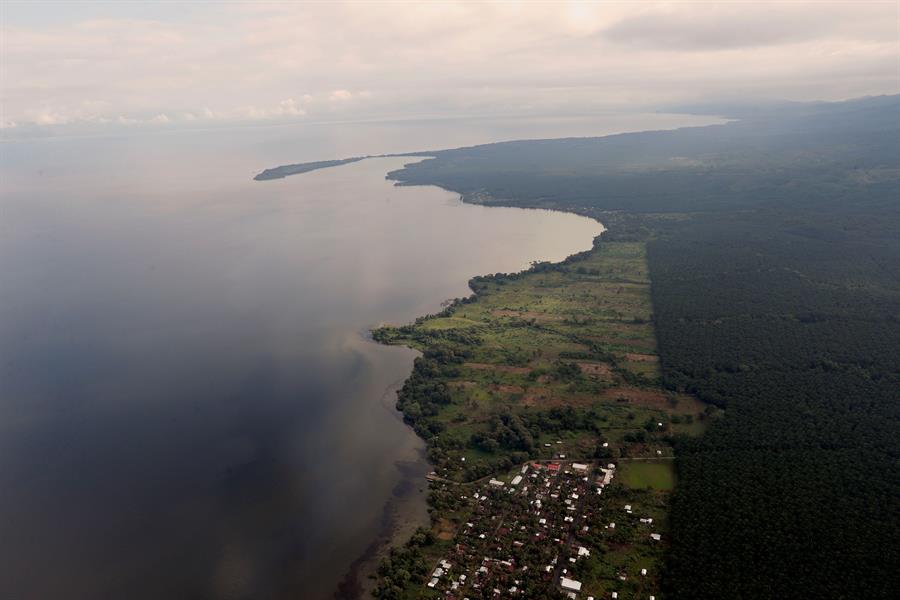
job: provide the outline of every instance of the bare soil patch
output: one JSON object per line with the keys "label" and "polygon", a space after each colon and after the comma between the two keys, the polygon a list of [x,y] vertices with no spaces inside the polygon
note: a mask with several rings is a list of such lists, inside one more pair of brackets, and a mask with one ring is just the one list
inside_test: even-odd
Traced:
{"label": "bare soil patch", "polygon": [[434,533],[437,538],[441,540],[451,540],[455,535],[455,527],[453,523],[447,519],[443,518],[440,518],[435,526]]}
{"label": "bare soil patch", "polygon": [[509,385],[494,384],[490,385],[490,390],[506,393],[524,393],[524,389],[522,386],[514,385]]}
{"label": "bare soil patch", "polygon": [[604,363],[586,362],[578,362],[578,367],[585,375],[594,376],[608,376],[611,372],[609,365]]}
{"label": "bare soil patch", "polygon": [[539,389],[539,390],[530,391],[523,396],[521,403],[526,406],[544,406],[551,405],[552,395],[548,390]]}
{"label": "bare soil patch", "polygon": [[655,390],[650,390],[627,387],[617,387],[605,390],[601,395],[605,400],[614,401],[618,401],[623,398],[630,404],[655,408],[665,410],[670,408],[667,397],[663,392]]}

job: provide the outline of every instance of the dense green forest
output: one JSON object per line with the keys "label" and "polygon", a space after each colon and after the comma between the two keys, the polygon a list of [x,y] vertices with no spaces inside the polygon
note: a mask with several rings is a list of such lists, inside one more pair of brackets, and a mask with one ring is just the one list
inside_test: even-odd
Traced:
{"label": "dense green forest", "polygon": [[557,208],[594,216],[610,227],[604,239],[646,241],[655,324],[664,385],[724,408],[726,412],[700,438],[680,440],[677,452],[678,485],[671,512],[672,542],[664,583],[669,598],[892,597],[900,587],[900,222],[900,97],[882,97],[832,104],[814,104],[762,111],[727,125],[595,138],[514,142],[430,153],[433,157],[389,175],[403,184],[435,184],[461,193],[469,202]]}

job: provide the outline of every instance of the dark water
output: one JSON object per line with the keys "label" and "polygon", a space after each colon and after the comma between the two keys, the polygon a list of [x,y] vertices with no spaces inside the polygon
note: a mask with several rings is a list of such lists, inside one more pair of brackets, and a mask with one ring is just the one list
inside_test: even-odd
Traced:
{"label": "dark water", "polygon": [[[588,247],[600,224],[570,215],[461,205],[453,194],[434,188],[395,188],[382,177],[403,159],[378,159],[273,182],[252,182],[249,177],[264,167],[298,160],[423,147],[429,126],[404,124],[387,136],[384,125],[179,133],[117,138],[2,143],[0,225],[0,598],[325,598],[379,530],[385,503],[406,479],[421,473],[420,444],[383,399],[384,390],[409,374],[413,352],[378,346],[366,340],[365,330],[381,321],[404,322],[439,308],[441,300],[467,293],[466,281],[473,274],[521,269],[534,259],[557,259]],[[516,137],[473,126],[430,125],[432,135],[450,144],[482,141],[477,136]]]}

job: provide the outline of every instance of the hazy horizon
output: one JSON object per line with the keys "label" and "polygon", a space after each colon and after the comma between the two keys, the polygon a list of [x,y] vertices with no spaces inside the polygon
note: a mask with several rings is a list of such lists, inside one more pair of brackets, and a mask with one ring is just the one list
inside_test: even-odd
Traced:
{"label": "hazy horizon", "polygon": [[624,3],[575,2],[495,3],[276,3],[254,2],[205,3],[11,2],[1,4],[0,117],[3,138],[150,129],[201,128],[252,124],[544,115],[596,114],[606,111],[656,111],[691,103],[834,100],[900,92],[897,2]]}

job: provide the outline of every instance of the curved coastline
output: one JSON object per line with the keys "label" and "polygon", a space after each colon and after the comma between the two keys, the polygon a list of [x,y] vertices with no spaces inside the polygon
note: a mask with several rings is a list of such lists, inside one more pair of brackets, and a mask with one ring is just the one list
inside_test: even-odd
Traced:
{"label": "curved coastline", "polygon": [[[417,461],[398,461],[394,464],[403,477],[394,487],[391,497],[384,503],[378,532],[360,556],[352,562],[335,591],[334,598],[341,600],[357,600],[371,597],[379,564],[393,546],[404,543],[419,527],[429,525],[429,516],[427,507],[426,488],[422,483],[431,466],[426,457],[424,443],[419,436],[414,436],[419,444]],[[408,375],[388,385],[379,399],[382,406],[399,420],[403,420],[402,414],[395,407],[394,400]]]}
{"label": "curved coastline", "polygon": [[[431,517],[431,507],[427,499],[427,483],[425,476],[433,467],[426,455],[426,441],[416,433],[416,438],[421,444],[421,461],[427,468],[423,471],[410,464],[406,470],[401,464],[396,466],[405,475],[395,488],[392,498],[387,501],[383,510],[381,531],[378,536],[352,564],[335,593],[335,600],[359,600],[370,599],[375,586],[378,566],[392,548],[404,545],[419,528],[430,528],[433,524]],[[404,420],[403,413],[397,409],[394,401],[400,389],[411,374],[390,385],[381,396],[381,404],[415,433],[414,429]],[[561,262],[590,251],[595,247],[606,228],[598,219],[587,215],[578,215],[591,219],[600,225],[602,229],[591,241],[591,246],[556,262]],[[415,490],[420,484],[418,491],[424,498],[426,510],[424,516],[415,509]],[[460,194],[460,200],[465,203],[477,205],[481,203]],[[467,298],[478,296],[478,291],[469,283],[471,292]],[[527,210],[555,210],[536,207],[512,207]],[[488,206],[510,208],[500,203]],[[372,341],[381,345],[390,345],[385,342]],[[522,269],[519,273],[525,273],[530,269]],[[395,179],[395,185],[404,185]]]}
{"label": "curved coastline", "polygon": [[[379,565],[393,547],[401,546],[407,542],[417,529],[431,526],[430,507],[427,500],[427,482],[425,477],[434,466],[427,460],[425,440],[415,433],[412,427],[404,421],[418,443],[418,460],[397,462],[395,466],[402,475],[382,509],[378,532],[362,553],[353,560],[334,592],[335,600],[360,600],[372,597]],[[407,158],[424,160],[435,157],[434,151],[352,157],[344,159],[289,164],[263,170],[253,178],[257,181],[275,180],[361,161],[371,158]],[[412,366],[408,374],[388,386],[380,396],[379,403],[394,416],[402,421],[403,415],[396,407],[396,395],[412,372]],[[457,195],[462,203],[500,208],[509,208],[571,212],[541,207],[518,207],[464,194],[437,185],[432,186]],[[423,184],[404,182],[395,176],[404,169],[385,172],[385,178],[393,182],[395,186],[411,187]],[[587,215],[577,215],[595,221],[602,229],[591,239],[589,247],[573,254],[589,251],[607,229],[597,218]],[[371,330],[366,332],[366,342],[387,346],[371,338]],[[469,285],[470,298],[478,293]],[[443,300],[441,307],[453,301]],[[533,262],[544,262],[539,259]]]}
{"label": "curved coastline", "polygon": [[[335,600],[360,600],[372,597],[379,565],[393,547],[402,546],[419,528],[431,526],[430,507],[427,500],[427,483],[425,476],[434,466],[427,460],[425,440],[415,433],[412,427],[404,421],[418,443],[418,461],[399,461],[395,466],[402,475],[382,509],[378,533],[361,554],[354,559],[339,583],[334,593]],[[406,157],[423,160],[434,157],[435,152],[414,152],[399,154],[353,157],[345,159],[291,164],[264,170],[253,178],[257,181],[266,181],[362,161],[369,158]],[[403,415],[395,406],[397,393],[411,374],[411,372],[389,385],[381,395],[379,401],[382,406],[399,420],[403,420]],[[508,208],[545,210],[557,212],[572,212],[540,207],[515,207],[493,202],[489,203],[465,194],[459,194],[459,200],[466,204]],[[598,219],[587,215],[578,215],[596,222],[602,229],[591,239],[590,246],[574,254],[590,251],[607,228]],[[406,183],[395,176],[401,169],[385,173],[385,179],[393,181],[396,186],[417,186],[422,184]],[[366,341],[381,346],[386,345],[371,338],[371,329]],[[454,194],[459,193],[434,184],[438,188]],[[470,298],[478,293],[469,285]],[[450,301],[444,300],[441,307]]]}
{"label": "curved coastline", "polygon": [[[391,548],[404,545],[419,528],[427,528],[431,526],[430,506],[427,500],[427,483],[425,476],[433,467],[426,457],[425,442],[404,419],[402,413],[396,408],[395,401],[397,393],[411,374],[391,384],[380,397],[381,404],[409,428],[421,444],[420,455],[421,463],[396,464],[404,478],[395,486],[392,496],[384,505],[379,533],[362,554],[354,560],[335,592],[334,600],[363,600],[372,598],[378,567]],[[580,215],[595,221],[604,229],[592,239],[592,246],[570,256],[574,256],[591,250],[606,230],[602,222],[586,215]],[[464,195],[460,195],[460,200],[469,204],[481,204],[467,199]],[[420,495],[424,501],[424,514],[417,500]],[[553,210],[525,206],[522,210]],[[470,286],[471,293],[468,298],[478,294]],[[495,207],[509,208],[496,203]],[[372,340],[381,346],[385,344]],[[529,271],[524,269],[517,273]],[[418,467],[423,464],[424,470]]]}

